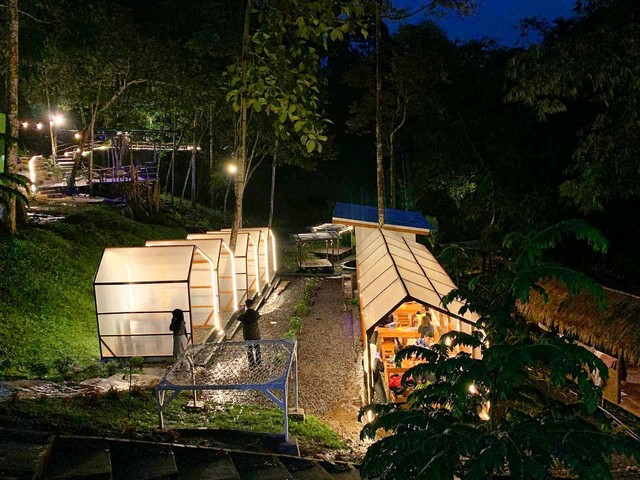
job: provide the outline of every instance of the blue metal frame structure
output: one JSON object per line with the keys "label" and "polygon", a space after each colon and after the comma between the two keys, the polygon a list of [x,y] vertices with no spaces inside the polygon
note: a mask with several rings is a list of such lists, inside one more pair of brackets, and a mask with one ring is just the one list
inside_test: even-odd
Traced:
{"label": "blue metal frame structure", "polygon": [[[162,378],[156,388],[156,398],[159,416],[159,429],[164,429],[163,411],[183,391],[193,391],[195,401],[197,392],[208,391],[232,390],[241,391],[252,390],[261,392],[276,405],[283,410],[284,430],[285,441],[289,441],[288,407],[289,379],[293,370],[294,396],[294,407],[298,410],[298,378],[297,341],[282,339],[269,339],[237,342],[209,343],[189,346],[184,353],[173,365]],[[251,366],[247,357],[248,351],[259,349],[262,360],[259,364]],[[274,391],[282,391],[282,400],[275,395]]]}

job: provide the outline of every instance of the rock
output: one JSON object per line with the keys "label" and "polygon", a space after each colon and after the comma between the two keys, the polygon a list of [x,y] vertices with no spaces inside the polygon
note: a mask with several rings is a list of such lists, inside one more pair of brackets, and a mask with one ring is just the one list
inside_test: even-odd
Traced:
{"label": "rock", "polygon": [[[81,385],[94,387],[96,390],[105,392],[113,389],[117,391],[124,391],[129,389],[129,379],[127,374],[116,374],[106,378],[95,378],[86,380],[80,383]],[[159,375],[137,374],[133,374],[131,381],[132,386],[148,389],[153,389],[158,383],[160,379]]]}

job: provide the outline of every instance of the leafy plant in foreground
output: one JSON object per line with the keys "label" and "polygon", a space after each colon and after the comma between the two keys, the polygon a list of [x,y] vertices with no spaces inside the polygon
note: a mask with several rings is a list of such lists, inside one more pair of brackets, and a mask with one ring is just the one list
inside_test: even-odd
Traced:
{"label": "leafy plant in foreground", "polygon": [[[527,235],[513,234],[505,237],[504,246],[509,260],[503,270],[474,278],[468,288],[452,291],[444,301],[462,300],[467,305],[461,308],[479,314],[475,333],[450,332],[431,348],[410,347],[399,352],[395,359],[417,358],[426,361],[406,371],[402,381],[412,377],[419,385],[408,398],[408,408],[393,404],[368,407],[379,416],[363,428],[362,437],[373,438],[379,429],[392,433],[370,446],[360,472],[366,478],[397,479],[448,479],[483,480],[506,474],[515,479],[548,479],[553,472],[566,470],[584,480],[611,479],[610,462],[613,453],[631,454],[640,459],[640,446],[623,433],[614,431],[597,408],[602,392],[592,381],[591,374],[596,371],[606,380],[607,370],[602,361],[580,346],[555,336],[545,336],[530,326],[518,312],[517,301],[526,302],[532,289],[546,295],[537,282],[545,278],[556,278],[573,293],[585,290],[595,295],[604,307],[603,290],[588,277],[545,258],[543,254],[565,236],[573,236],[587,241],[595,251],[606,252],[607,244],[600,232],[582,221],[572,220]],[[578,395],[570,401],[562,394],[570,383],[577,388]],[[471,348],[483,355],[471,356]]]}

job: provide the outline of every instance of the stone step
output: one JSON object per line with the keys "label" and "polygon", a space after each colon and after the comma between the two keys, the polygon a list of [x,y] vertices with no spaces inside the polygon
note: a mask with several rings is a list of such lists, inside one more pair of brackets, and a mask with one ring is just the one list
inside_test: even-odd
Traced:
{"label": "stone step", "polygon": [[50,460],[44,477],[48,480],[77,479],[96,480],[108,480],[112,478],[112,473],[109,448],[107,441],[90,441],[74,438],[58,438],[54,444]]}
{"label": "stone step", "polygon": [[333,477],[315,461],[301,458],[289,457],[280,457],[280,460],[292,476],[294,480],[331,480]]}
{"label": "stone step", "polygon": [[113,476],[113,480],[137,480],[170,479],[177,478],[178,472],[173,452],[170,446],[161,444],[147,444],[135,442],[118,442],[109,443]]}
{"label": "stone step", "polygon": [[30,432],[0,428],[0,478],[16,480],[30,479],[41,479],[51,451],[54,437],[46,432]]}
{"label": "stone step", "polygon": [[292,476],[287,469],[277,457],[272,455],[265,455],[235,452],[230,452],[230,455],[239,474],[242,480],[293,480]]}
{"label": "stone step", "polygon": [[352,465],[345,463],[337,463],[326,461],[318,461],[319,465],[329,473],[333,479],[348,480],[360,480],[360,475],[357,469],[355,469]]}
{"label": "stone step", "polygon": [[174,447],[173,450],[179,474],[178,477],[181,480],[204,479],[211,480],[240,480],[240,476],[227,452],[221,450],[205,449],[200,449],[185,447]]}

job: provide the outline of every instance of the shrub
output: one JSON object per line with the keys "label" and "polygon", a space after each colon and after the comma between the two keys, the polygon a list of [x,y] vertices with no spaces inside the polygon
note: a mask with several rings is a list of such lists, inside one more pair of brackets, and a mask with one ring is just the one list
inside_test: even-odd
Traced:
{"label": "shrub", "polygon": [[295,308],[295,312],[298,317],[307,315],[309,310],[309,308],[307,304],[303,301],[299,303],[298,303]]}

